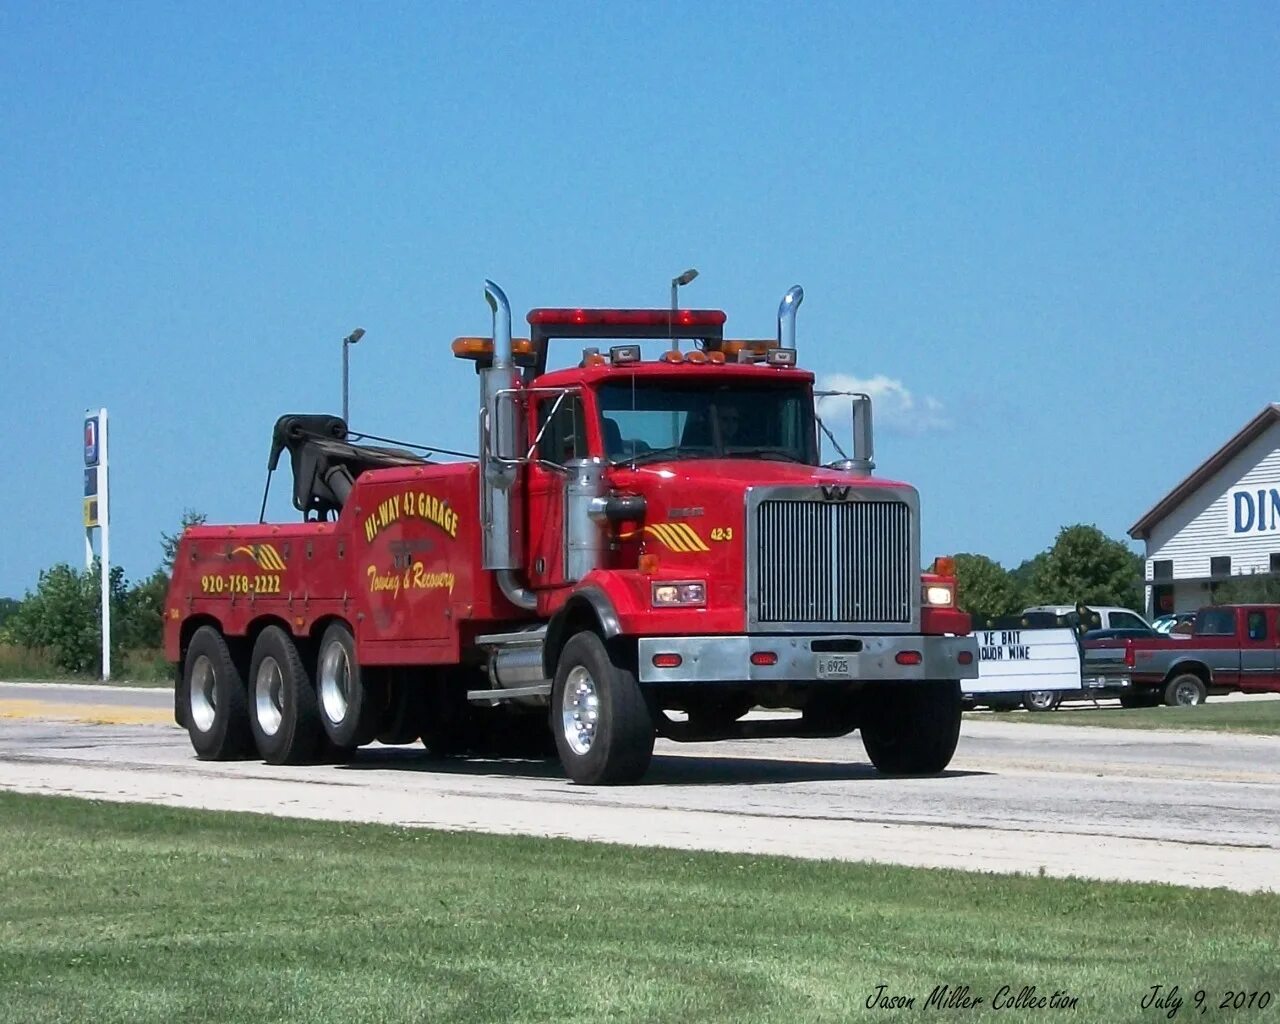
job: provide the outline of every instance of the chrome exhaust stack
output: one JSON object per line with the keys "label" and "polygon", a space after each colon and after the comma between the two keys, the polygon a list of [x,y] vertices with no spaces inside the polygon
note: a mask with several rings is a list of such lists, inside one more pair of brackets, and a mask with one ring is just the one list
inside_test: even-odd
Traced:
{"label": "chrome exhaust stack", "polygon": [[795,322],[797,313],[804,296],[803,289],[797,285],[790,288],[786,293],[780,303],[778,311],[778,343],[781,348],[796,349],[796,331]]}
{"label": "chrome exhaust stack", "polygon": [[482,568],[496,572],[500,588],[512,603],[524,609],[536,608],[536,596],[518,583],[512,571],[522,567],[520,516],[513,514],[521,455],[521,419],[513,390],[516,385],[512,348],[510,304],[501,288],[492,281],[485,280],[485,297],[493,313],[493,355],[491,365],[481,370],[482,409],[480,435],[480,494],[482,538]]}

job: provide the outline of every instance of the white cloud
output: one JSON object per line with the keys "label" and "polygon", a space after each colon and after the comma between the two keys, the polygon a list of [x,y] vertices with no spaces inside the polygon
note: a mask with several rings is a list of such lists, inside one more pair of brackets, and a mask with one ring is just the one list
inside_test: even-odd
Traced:
{"label": "white cloud", "polygon": [[[899,380],[882,375],[864,378],[839,373],[821,376],[817,381],[817,390],[861,392],[870,395],[873,403],[873,420],[877,428],[917,435],[932,431],[949,430],[952,425],[941,402],[930,396],[917,396]],[[832,418],[847,414],[848,398],[834,396],[819,400],[819,411],[828,425],[832,425]]]}

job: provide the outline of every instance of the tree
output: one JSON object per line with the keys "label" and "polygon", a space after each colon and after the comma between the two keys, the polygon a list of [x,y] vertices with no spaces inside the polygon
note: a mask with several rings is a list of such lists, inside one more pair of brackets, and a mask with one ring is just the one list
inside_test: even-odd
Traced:
{"label": "tree", "polygon": [[[1031,592],[1033,578],[1047,556],[1047,551],[1042,551],[1030,559],[1025,560],[1009,572],[1011,580],[1020,593],[1021,597],[1026,598]],[[1032,602],[1023,600],[1023,606]]]}
{"label": "tree", "polygon": [[1212,603],[1219,605],[1223,604],[1280,603],[1280,579],[1267,573],[1234,576],[1213,586]]}
{"label": "tree", "polygon": [[957,586],[957,606],[978,616],[997,616],[1015,613],[1022,607],[1018,588],[1011,576],[999,563],[983,555],[966,553],[955,555]]}
{"label": "tree", "polygon": [[1062,528],[1051,548],[1033,562],[1027,604],[1068,604],[1107,605],[1139,609],[1143,604],[1143,579],[1142,558],[1123,542],[1109,538],[1094,525],[1078,524]]}
{"label": "tree", "polygon": [[[84,572],[64,563],[41,572],[35,591],[29,593],[4,625],[5,637],[18,645],[46,650],[56,666],[73,673],[99,673],[101,669],[101,588],[99,563]],[[126,651],[157,648],[162,644],[164,603],[181,533],[188,527],[205,523],[206,517],[201,513],[186,509],[179,532],[161,534],[163,564],[145,579],[128,584],[122,566],[113,566],[110,577],[110,596],[112,617],[111,642],[113,664],[121,664]]]}
{"label": "tree", "polygon": [[171,577],[179,543],[184,532],[192,526],[204,525],[207,521],[207,514],[188,508],[182,513],[180,529],[175,533],[171,534],[162,532],[161,541],[163,560],[161,570],[167,578]]}
{"label": "tree", "polygon": [[182,515],[180,529],[174,533],[161,532],[162,564],[148,577],[135,583],[128,591],[126,615],[122,623],[121,640],[128,649],[159,648],[163,641],[164,605],[179,544],[183,533],[190,527],[202,525],[208,520],[206,514],[187,508]]}
{"label": "tree", "polygon": [[[78,570],[63,562],[40,573],[36,591],[28,593],[17,613],[8,624],[8,633],[20,646],[47,650],[57,666],[71,672],[101,672],[101,571],[97,561],[89,570]],[[110,572],[109,589],[113,617],[120,621],[127,617],[127,590],[122,567],[116,566]],[[112,628],[112,654],[114,660],[123,650],[123,631]]]}

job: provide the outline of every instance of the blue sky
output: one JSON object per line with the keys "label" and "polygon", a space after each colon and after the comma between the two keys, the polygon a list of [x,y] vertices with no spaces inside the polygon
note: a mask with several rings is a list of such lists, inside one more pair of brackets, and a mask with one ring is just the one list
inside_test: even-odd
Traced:
{"label": "blue sky", "polygon": [[[369,332],[352,354],[352,422],[370,432],[473,449],[476,378],[447,352],[453,336],[487,331],[482,279],[499,280],[521,316],[531,305],[664,305],[671,275],[698,266],[688,304],[723,307],[736,334],[768,334],[783,290],[801,282],[800,361],[821,374],[880,381],[879,468],[923,492],[925,554],[972,550],[1015,564],[1050,544],[1059,525],[1086,520],[1116,536],[1267,402],[1276,399],[1280,189],[1280,9],[1273,5],[959,4],[74,4],[12,1],[0,7],[0,304],[5,484],[0,489],[0,594],[21,595],[44,565],[81,559],[81,412],[106,404],[113,422],[113,554],[136,577],[159,561],[159,535],[192,506],[219,522],[256,519],[272,422],[283,411],[338,411],[341,337],[358,324]],[[290,516],[284,479],[272,511]]]}

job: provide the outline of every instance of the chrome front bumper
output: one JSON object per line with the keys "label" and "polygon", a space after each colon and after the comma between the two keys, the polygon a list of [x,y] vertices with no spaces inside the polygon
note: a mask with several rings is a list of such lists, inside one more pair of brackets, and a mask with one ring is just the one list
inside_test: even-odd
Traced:
{"label": "chrome front bumper", "polygon": [[[972,636],[857,636],[824,634],[820,635],[735,635],[648,637],[639,639],[639,680],[647,684],[722,682],[778,682],[906,681],[934,679],[968,679],[978,677],[978,644]],[[849,675],[841,679],[818,675],[818,658],[833,654],[848,659]],[[660,668],[653,663],[657,655],[677,655],[680,660],[676,667]],[[754,664],[751,656],[772,654],[778,659],[772,664]],[[896,659],[911,652],[920,655],[919,664],[902,664]],[[859,647],[856,651],[830,651],[831,646]],[[960,657],[965,651],[970,655],[968,664],[961,664]]]}

